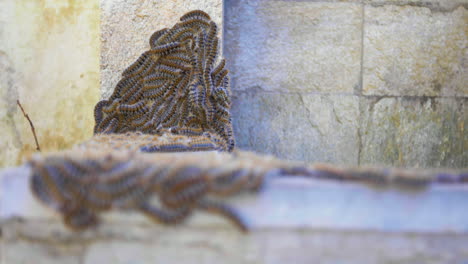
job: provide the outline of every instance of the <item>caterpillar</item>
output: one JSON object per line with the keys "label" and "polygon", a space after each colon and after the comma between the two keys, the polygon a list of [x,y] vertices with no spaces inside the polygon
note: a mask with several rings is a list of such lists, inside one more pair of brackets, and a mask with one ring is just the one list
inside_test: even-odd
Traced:
{"label": "caterpillar", "polygon": [[134,127],[140,127],[145,123],[148,121],[148,115],[144,112],[140,112],[132,118],[130,122],[131,126]]}
{"label": "caterpillar", "polygon": [[140,211],[147,216],[153,220],[157,222],[169,225],[179,224],[184,220],[190,215],[191,211],[190,209],[185,207],[174,210],[165,210],[154,207],[149,205],[145,203],[145,204],[140,205]]}
{"label": "caterpillar", "polygon": [[219,175],[216,177],[212,177],[216,179],[210,183],[209,187],[211,192],[216,195],[221,196],[230,196],[236,193],[241,191],[246,184],[249,175],[249,171],[244,169],[239,169],[234,171],[225,173],[224,175]]}
{"label": "caterpillar", "polygon": [[144,95],[144,89],[142,84],[139,85],[139,87],[141,88],[134,92],[133,95],[131,95],[127,102],[130,104],[132,104],[136,103],[140,101],[144,101],[143,97]]}
{"label": "caterpillar", "polygon": [[121,87],[120,85],[119,96],[121,97],[113,99],[114,100],[118,100],[120,101],[122,97],[126,95],[129,91],[129,90],[139,81],[134,78],[127,78],[127,80]]}
{"label": "caterpillar", "polygon": [[203,73],[203,69],[204,53],[202,47],[206,46],[205,45],[205,34],[200,34],[197,40],[197,44],[199,48],[197,59],[197,70],[199,74]]}
{"label": "caterpillar", "polygon": [[[183,116],[188,116],[189,112],[189,108],[188,106],[186,97],[184,97],[178,107],[177,112],[181,114]],[[184,126],[184,123],[185,119],[180,117],[181,116],[176,115],[175,118],[176,122],[177,123],[172,126],[173,130],[177,131],[179,128],[180,127]]]}
{"label": "caterpillar", "polygon": [[109,101],[112,101],[118,99],[121,94],[123,89],[127,86],[129,81],[133,81],[132,80],[131,78],[125,78],[121,80],[117,83],[117,84],[112,95],[110,96]]}
{"label": "caterpillar", "polygon": [[198,136],[202,135],[204,131],[200,128],[184,127],[180,128],[179,128],[176,130],[178,134],[193,136]]}
{"label": "caterpillar", "polygon": [[134,73],[138,72],[136,71],[141,71],[141,70],[147,62],[148,63],[150,57],[148,53],[143,53],[135,62],[122,72],[122,76],[132,75],[136,75]]}
{"label": "caterpillar", "polygon": [[169,208],[178,208],[197,203],[195,202],[205,195],[208,189],[206,182],[201,180],[197,180],[199,181],[190,182],[190,184],[184,188],[176,191],[172,191],[168,193],[164,193],[164,195],[161,195],[161,201],[163,205]]}
{"label": "caterpillar", "polygon": [[140,91],[142,87],[143,81],[144,80],[140,79],[139,80],[133,83],[132,84],[130,88],[125,93],[121,98],[121,99],[119,100],[113,101],[117,103],[130,101],[129,100],[130,98]]}
{"label": "caterpillar", "polygon": [[215,145],[218,146],[219,149],[224,151],[228,151],[228,149],[229,149],[227,144],[230,144],[229,140],[226,141],[226,140],[222,138],[218,135],[210,132],[208,136]]}
{"label": "caterpillar", "polygon": [[217,27],[215,23],[214,22],[210,22],[210,28],[208,32],[207,39],[207,44],[205,50],[206,63],[206,68],[211,68],[213,65],[217,52],[218,40],[216,36],[217,34]]}
{"label": "caterpillar", "polygon": [[213,84],[210,73],[211,69],[205,69],[205,71],[203,75],[203,78],[204,84],[206,88],[206,96],[211,96],[213,88]]}
{"label": "caterpillar", "polygon": [[180,75],[181,71],[180,69],[174,69],[165,65],[159,65],[156,69],[158,75],[172,77],[177,77]]}
{"label": "caterpillar", "polygon": [[187,92],[187,90],[185,89],[189,83],[191,76],[191,74],[188,75],[182,76],[181,77],[178,83],[176,83],[175,88],[174,88],[177,93],[177,94],[176,98],[178,99],[183,97]]}
{"label": "caterpillar", "polygon": [[181,63],[178,61],[172,60],[168,60],[167,57],[163,59],[160,62],[162,65],[167,66],[173,69],[176,69],[180,71],[179,73],[181,72],[190,70],[190,66],[189,68],[186,64]]}
{"label": "caterpillar", "polygon": [[171,54],[167,56],[164,57],[164,61],[177,61],[177,62],[182,64],[183,65],[191,64],[191,60],[188,55],[186,57],[186,53],[183,53],[179,54]]}
{"label": "caterpillar", "polygon": [[179,113],[181,113],[188,112],[186,108],[187,108],[186,100],[185,98],[181,98],[176,104],[175,109],[175,113],[170,116],[163,124],[165,127],[169,127],[172,134],[177,129],[179,125],[182,121],[179,115]]}
{"label": "caterpillar", "polygon": [[192,35],[195,34],[196,31],[192,28],[180,28],[172,32],[172,34],[170,37],[171,40],[174,41],[179,41],[182,43],[185,41],[181,40],[184,38],[180,36],[188,35]]}
{"label": "caterpillar", "polygon": [[99,124],[96,124],[95,128],[95,132],[98,133],[103,133],[105,130],[109,125],[111,121],[115,118],[115,114],[114,113],[111,115],[107,116],[104,118],[102,120]]}
{"label": "caterpillar", "polygon": [[110,103],[109,101],[105,100],[104,100],[97,103],[94,109],[94,116],[96,123],[96,124],[94,128],[94,133],[96,133],[96,128],[98,124],[102,122],[103,116],[103,109],[104,107],[109,105]]}
{"label": "caterpillar", "polygon": [[[171,90],[172,82],[166,82],[166,83],[158,88],[155,88],[144,92],[144,97],[147,99],[162,99],[167,92]],[[154,85],[153,87],[155,87]],[[150,88],[149,86],[148,88]]]}
{"label": "caterpillar", "polygon": [[67,226],[73,230],[78,231],[80,231],[90,227],[95,226],[99,223],[99,219],[97,218],[96,214],[90,211],[80,207],[67,214],[63,217],[63,220],[66,226]]}
{"label": "caterpillar", "polygon": [[193,28],[195,29],[204,28],[208,28],[210,25],[206,20],[197,18],[189,18],[191,19],[187,19],[178,23],[174,26],[173,30],[176,30],[180,28],[187,27]]}
{"label": "caterpillar", "polygon": [[150,43],[151,48],[154,48],[159,38],[169,30],[168,28],[163,28],[165,29],[162,29],[153,33],[150,38],[149,41],[149,45]]}
{"label": "caterpillar", "polygon": [[195,18],[207,20],[211,20],[210,16],[206,13],[200,10],[195,10],[188,12],[182,16],[181,15],[180,21],[184,21],[189,19],[191,18]]}
{"label": "caterpillar", "polygon": [[130,113],[140,111],[145,111],[146,109],[146,107],[143,101],[141,101],[134,104],[120,104],[119,107],[118,111],[122,113]]}
{"label": "caterpillar", "polygon": [[[230,83],[230,79],[228,75],[226,75],[223,80],[222,82],[222,86],[219,88],[222,88],[222,92],[223,90],[226,96],[227,96],[226,101],[230,102],[231,101],[230,96],[231,96]],[[230,106],[230,103],[229,104]]]}
{"label": "caterpillar", "polygon": [[160,45],[154,47],[148,51],[143,54],[149,54],[164,55],[168,54],[181,46],[181,43],[179,42],[173,42],[169,43]]}
{"label": "caterpillar", "polygon": [[182,166],[178,167],[176,172],[173,177],[169,178],[162,183],[164,191],[160,194],[163,195],[169,192],[178,192],[191,185],[203,181],[204,179],[202,176],[204,172],[201,168],[191,165],[186,166]]}
{"label": "caterpillar", "polygon": [[[170,86],[170,82],[164,81],[162,81],[158,83],[152,82],[146,82],[142,88],[143,92],[151,92],[155,90],[157,90],[161,88],[164,90],[166,89],[169,84]],[[164,86],[166,86],[166,88],[162,88]]]}
{"label": "caterpillar", "polygon": [[228,70],[227,69],[223,69],[216,77],[215,80],[215,86],[220,86],[225,76],[227,76],[228,72]]}
{"label": "caterpillar", "polygon": [[151,186],[139,183],[139,184],[134,186],[134,187],[128,189],[127,193],[125,193],[125,195],[120,196],[116,199],[113,200],[113,204],[117,207],[125,209],[131,209],[136,207],[140,204],[143,203],[148,200],[148,196],[151,192]]}
{"label": "caterpillar", "polygon": [[158,72],[155,72],[144,77],[144,80],[145,84],[149,84],[148,85],[156,83],[159,81],[170,81],[172,80],[174,76],[170,74],[163,75]]}
{"label": "caterpillar", "polygon": [[191,143],[190,146],[191,151],[206,151],[215,150],[219,150],[219,148],[212,142],[197,142],[195,143]]}
{"label": "caterpillar", "polygon": [[225,59],[222,59],[216,67],[211,73],[211,76],[214,80],[215,76],[217,76],[221,71],[222,70],[223,70],[225,66]]}
{"label": "caterpillar", "polygon": [[144,54],[139,58],[144,57],[144,61],[141,62],[141,63],[131,70],[125,70],[127,71],[122,74],[127,78],[132,78],[136,77],[143,76],[149,72],[154,68],[157,63],[155,59],[153,59],[154,56],[150,54]]}
{"label": "caterpillar", "polygon": [[116,118],[112,118],[112,119],[107,126],[102,132],[102,133],[107,134],[112,133],[117,129],[118,123],[118,119]]}
{"label": "caterpillar", "polygon": [[208,211],[209,212],[221,215],[225,217],[229,220],[243,232],[248,232],[248,226],[244,219],[233,209],[228,206],[223,204],[205,200],[201,200],[197,202],[197,208]]}
{"label": "caterpillar", "polygon": [[140,151],[145,152],[178,152],[189,151],[189,146],[179,143],[172,143],[174,144],[169,144],[161,145],[163,144],[155,145],[150,145],[144,146],[140,148]]}

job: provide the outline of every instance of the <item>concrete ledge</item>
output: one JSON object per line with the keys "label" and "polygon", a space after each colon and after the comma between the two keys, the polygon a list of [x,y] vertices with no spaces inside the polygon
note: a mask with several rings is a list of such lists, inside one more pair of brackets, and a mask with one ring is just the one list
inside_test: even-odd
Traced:
{"label": "concrete ledge", "polygon": [[[434,184],[420,189],[382,188],[374,188],[361,184],[309,179],[302,177],[293,176],[289,178],[271,179],[258,194],[247,194],[234,198],[230,198],[226,201],[237,209],[246,219],[253,230],[270,229],[310,229],[365,230],[401,232],[447,233],[468,234],[468,185],[452,185]],[[2,195],[0,202],[0,219],[5,220],[16,218],[22,218],[28,220],[60,220],[51,209],[44,206],[34,198],[29,189],[29,168],[24,166],[18,168],[8,169],[1,172],[0,191]],[[136,223],[151,222],[135,213],[131,212],[109,213],[104,219],[103,226],[107,221],[114,222]],[[189,221],[188,225],[195,226],[208,226],[213,223],[219,223],[218,217],[212,216],[205,216],[195,221]]]}
{"label": "concrete ledge", "polygon": [[271,180],[260,193],[233,198],[228,202],[239,210],[253,228],[250,234],[241,233],[225,220],[213,215],[197,213],[187,222],[174,228],[155,224],[137,213],[117,212],[105,215],[101,224],[97,229],[76,233],[65,228],[57,215],[34,199],[29,190],[29,168],[24,166],[0,171],[0,214],[2,233],[0,257],[8,263],[19,263],[34,258],[40,263],[105,263],[152,263],[156,262],[173,263],[219,263],[219,258],[223,257],[223,263],[286,263],[310,263],[314,261],[329,263],[340,263],[344,259],[349,263],[387,263],[393,261],[400,263],[466,263],[468,256],[468,185],[447,186],[433,185],[423,189],[372,188],[365,185],[315,180],[295,177]]}

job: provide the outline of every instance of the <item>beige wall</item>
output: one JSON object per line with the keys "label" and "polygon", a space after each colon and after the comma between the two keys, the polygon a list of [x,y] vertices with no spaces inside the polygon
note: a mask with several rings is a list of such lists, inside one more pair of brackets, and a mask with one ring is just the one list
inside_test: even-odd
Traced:
{"label": "beige wall", "polygon": [[48,151],[68,148],[74,144],[91,136],[94,123],[93,108],[99,97],[99,0],[1,0],[0,5],[0,126],[1,130],[0,145],[0,166],[12,166],[18,164],[36,150],[34,139],[28,123],[16,105],[16,100],[19,99],[35,125],[39,142],[43,151]]}

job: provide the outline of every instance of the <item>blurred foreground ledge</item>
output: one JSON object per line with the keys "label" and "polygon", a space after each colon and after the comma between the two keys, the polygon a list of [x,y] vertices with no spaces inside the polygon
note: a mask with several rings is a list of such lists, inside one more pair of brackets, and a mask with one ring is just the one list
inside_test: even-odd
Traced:
{"label": "blurred foreground ledge", "polygon": [[248,222],[253,231],[245,235],[223,218],[198,212],[181,226],[169,227],[153,223],[139,214],[127,212],[106,214],[100,227],[76,234],[64,227],[58,215],[38,202],[32,195],[29,188],[30,171],[27,166],[0,170],[0,215],[2,236],[0,242],[2,263],[25,263],[34,258],[34,263],[262,263],[385,263],[468,263],[468,184],[451,185],[433,184],[420,189],[374,188],[363,184],[309,179],[298,177],[272,179],[258,194],[248,194],[230,199],[229,204],[235,207]]}

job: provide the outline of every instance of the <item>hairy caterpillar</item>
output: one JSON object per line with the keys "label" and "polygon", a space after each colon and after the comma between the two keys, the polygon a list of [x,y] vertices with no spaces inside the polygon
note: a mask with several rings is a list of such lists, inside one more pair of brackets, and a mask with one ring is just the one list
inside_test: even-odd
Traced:
{"label": "hairy caterpillar", "polygon": [[194,10],[189,12],[188,12],[182,16],[181,15],[180,21],[184,21],[193,18],[203,19],[208,21],[211,20],[210,16],[206,13],[200,10]]}
{"label": "hairy caterpillar", "polygon": [[150,38],[149,41],[149,45],[150,43],[151,48],[154,48],[156,44],[158,39],[170,29],[166,28],[163,28],[165,29],[162,29],[153,33]]}
{"label": "hairy caterpillar", "polygon": [[197,205],[199,209],[205,210],[212,213],[219,214],[227,218],[228,219],[239,228],[242,232],[246,232],[248,231],[248,227],[244,220],[241,217],[235,210],[231,208],[226,205],[209,201],[205,200],[197,201]]}
{"label": "hairy caterpillar", "polygon": [[211,73],[211,77],[214,78],[222,71],[220,70],[223,70],[225,66],[225,59],[222,59],[216,67]]}
{"label": "hairy caterpillar", "polygon": [[118,110],[119,112],[124,113],[130,113],[140,111],[145,111],[146,107],[144,102],[141,101],[133,104],[120,104]]}

